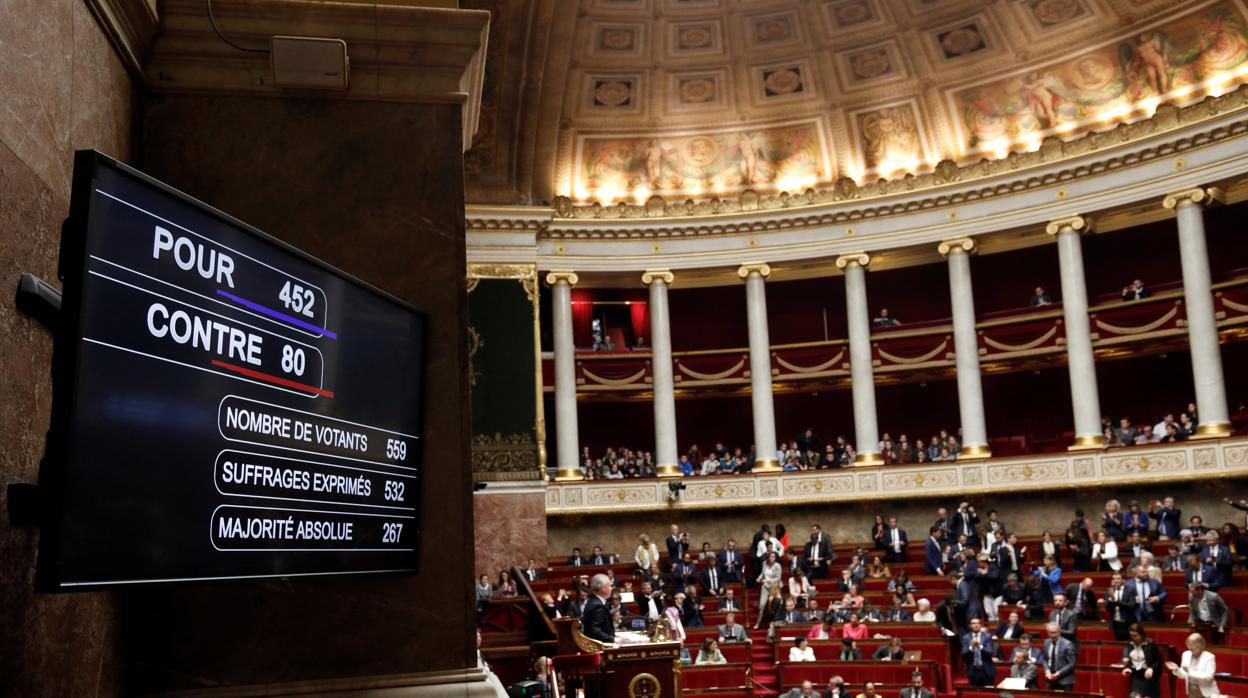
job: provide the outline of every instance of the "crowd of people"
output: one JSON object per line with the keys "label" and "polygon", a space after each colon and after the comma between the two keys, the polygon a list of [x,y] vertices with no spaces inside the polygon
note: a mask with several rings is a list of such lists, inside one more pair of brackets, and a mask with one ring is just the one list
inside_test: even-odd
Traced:
{"label": "crowd of people", "polygon": [[[1195,403],[1189,403],[1183,411],[1166,413],[1154,424],[1136,424],[1127,416],[1115,422],[1107,417],[1102,420],[1104,443],[1110,447],[1182,442],[1196,433],[1198,423]],[[808,427],[797,438],[780,444],[774,457],[785,472],[851,467],[857,455],[855,447],[842,433],[827,443]],[[943,428],[926,439],[911,439],[907,433],[901,433],[895,438],[885,431],[876,445],[884,465],[904,465],[956,461],[961,447],[961,429],[954,432]],[[585,478],[594,480],[656,477],[656,463],[652,452],[622,447],[607,447],[601,457],[593,457],[589,447],[583,447],[578,465]],[[711,449],[704,449],[695,444],[677,458],[681,476],[688,477],[750,473],[757,458],[754,446],[730,448],[717,441]]]}
{"label": "crowd of people", "polygon": [[[774,639],[785,626],[814,623],[790,648],[789,661],[814,661],[809,640],[840,639],[840,659],[861,660],[858,642],[869,637],[871,624],[881,622],[927,622],[959,643],[970,684],[992,686],[999,673],[1026,679],[1031,687],[1042,674],[1051,688],[1068,689],[1073,685],[1079,623],[1103,619],[1123,646],[1122,667],[1136,693],[1155,698],[1163,669],[1187,679],[1192,696],[1211,689],[1207,641],[1221,642],[1230,614],[1218,591],[1232,583],[1232,570],[1248,564],[1248,539],[1234,522],[1211,530],[1197,513],[1186,518],[1171,497],[1144,503],[1109,500],[1095,520],[1077,509],[1062,534],[1043,531],[1038,542],[1023,545],[994,509],[980,514],[968,500],[953,509],[937,508],[923,542],[925,574],[946,576],[949,586],[938,599],[921,598],[905,570],[889,568],[904,561],[912,541],[894,516],[876,515],[868,540],[842,562],[819,524],[811,524],[805,541],[792,540],[783,524],[760,526],[747,546],[729,538],[718,551],[708,541],[695,548],[689,533],[673,523],[661,546],[643,533],[630,559],[635,571],[619,580],[609,565],[622,560],[596,545],[588,556],[576,548],[566,564],[606,571],[573,577],[571,588],[541,595],[542,610],[551,617],[581,617],[587,635],[609,642],[617,629],[644,629],[663,622],[672,638],[684,641],[686,628],[702,626],[709,611],[724,613],[715,635],[704,642],[690,663],[722,663],[721,643],[750,642],[748,631],[739,621],[749,616]],[[1188,622],[1194,629],[1181,663],[1164,666],[1142,623],[1166,621],[1166,605],[1185,603],[1190,609]],[[494,586],[484,574],[478,583],[478,599],[514,592],[514,584],[505,571]],[[1184,573],[1186,598],[1169,598],[1160,580],[1166,570]],[[876,605],[862,593],[865,579],[885,580],[889,603]],[[875,651],[873,659],[886,660],[904,657],[900,639]],[[759,592],[748,609],[737,591],[742,583]],[[1109,584],[1098,590],[1088,571],[1110,571]],[[531,559],[521,574],[533,581],[544,573]],[[1167,543],[1167,554],[1159,560],[1152,551],[1153,541]],[[1008,654],[998,649],[1000,640],[1017,640],[1019,646]],[[1248,500],[1227,501],[1231,506],[1248,512]]]}

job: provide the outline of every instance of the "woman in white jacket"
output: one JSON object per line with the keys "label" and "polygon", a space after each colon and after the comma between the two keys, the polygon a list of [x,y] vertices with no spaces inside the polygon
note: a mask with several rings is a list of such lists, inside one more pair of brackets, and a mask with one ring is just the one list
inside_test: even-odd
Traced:
{"label": "woman in white jacket", "polygon": [[1221,693],[1215,680],[1216,662],[1214,655],[1206,650],[1206,641],[1200,634],[1192,633],[1186,640],[1187,651],[1183,653],[1180,665],[1168,661],[1165,666],[1177,677],[1186,681],[1188,698],[1210,698]]}
{"label": "woman in white jacket", "polygon": [[1098,561],[1099,569],[1103,570],[1107,569],[1119,572],[1122,568],[1122,564],[1118,556],[1118,551],[1116,543],[1113,539],[1107,536],[1106,532],[1102,531],[1097,533],[1096,540],[1092,550],[1092,558]]}

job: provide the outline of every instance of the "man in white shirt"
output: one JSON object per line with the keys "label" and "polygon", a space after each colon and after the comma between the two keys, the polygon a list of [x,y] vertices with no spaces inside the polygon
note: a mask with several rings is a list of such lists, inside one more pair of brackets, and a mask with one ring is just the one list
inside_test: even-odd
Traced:
{"label": "man in white shirt", "polygon": [[1204,625],[1212,627],[1215,643],[1220,643],[1225,631],[1229,614],[1228,608],[1223,599],[1215,592],[1209,590],[1205,584],[1199,583],[1193,583],[1190,588],[1189,601],[1189,625],[1197,627]]}
{"label": "man in white shirt", "polygon": [[885,533],[885,541],[888,546],[888,550],[886,554],[886,560],[891,563],[905,562],[905,547],[909,544],[905,531],[899,528],[896,517],[890,517],[888,521],[888,527]]}

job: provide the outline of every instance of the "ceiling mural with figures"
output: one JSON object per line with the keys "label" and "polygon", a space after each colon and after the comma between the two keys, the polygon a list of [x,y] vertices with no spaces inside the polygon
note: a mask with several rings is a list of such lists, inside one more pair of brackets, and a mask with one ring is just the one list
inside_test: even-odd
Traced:
{"label": "ceiling mural with figures", "polygon": [[498,97],[483,120],[491,129],[468,168],[469,200],[478,203],[550,203],[561,197],[583,202],[642,203],[656,195],[668,201],[755,192],[801,191],[849,178],[859,183],[930,172],[942,161],[964,164],[1038,149],[1045,137],[1070,138],[1149,116],[1162,104],[1184,105],[1232,90],[1248,78],[1248,0],[515,0],[488,4],[506,8],[507,26],[491,28],[491,56],[499,40],[508,47],[486,80],[496,80]]}

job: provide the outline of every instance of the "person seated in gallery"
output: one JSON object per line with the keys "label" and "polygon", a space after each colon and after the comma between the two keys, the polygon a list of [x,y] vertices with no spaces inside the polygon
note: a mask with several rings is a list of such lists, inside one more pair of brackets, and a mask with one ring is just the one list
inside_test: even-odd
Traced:
{"label": "person seated in gallery", "polygon": [[633,349],[638,350],[643,350],[650,349],[646,341],[645,337],[637,337],[633,347]]}
{"label": "person seated in gallery", "polygon": [[1123,301],[1139,300],[1151,296],[1151,291],[1147,289],[1141,279],[1133,279],[1131,284],[1123,287],[1121,296]]}
{"label": "person seated in gallery", "polygon": [[901,324],[895,317],[890,314],[888,308],[881,308],[880,313],[872,322],[875,327],[893,327]]}
{"label": "person seated in gallery", "polygon": [[1053,301],[1042,286],[1037,286],[1035,289],[1033,294],[1029,300],[1029,307],[1043,307],[1051,305]]}

